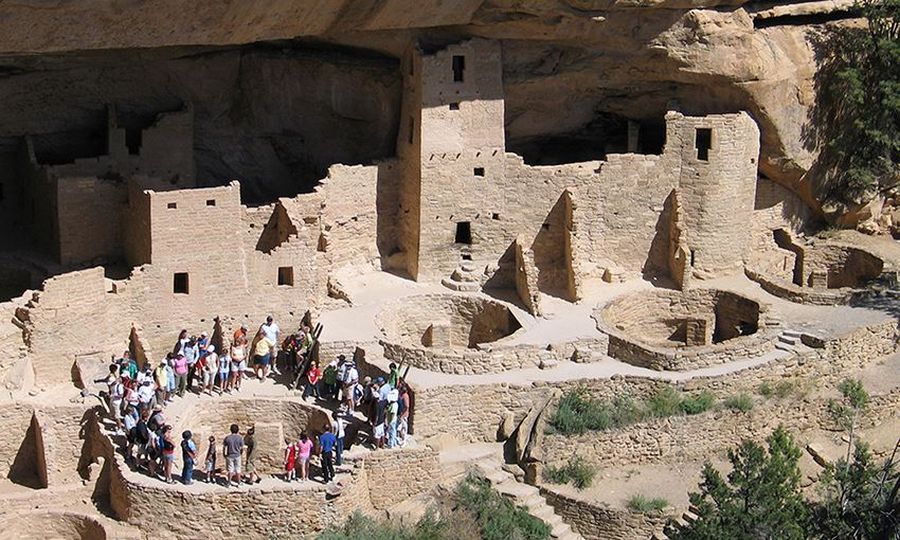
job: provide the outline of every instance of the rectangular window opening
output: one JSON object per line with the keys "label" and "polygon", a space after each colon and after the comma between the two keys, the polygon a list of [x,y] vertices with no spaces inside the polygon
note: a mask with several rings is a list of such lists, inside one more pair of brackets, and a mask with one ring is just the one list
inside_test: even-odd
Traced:
{"label": "rectangular window opening", "polygon": [[414,120],[411,116],[409,119],[408,126],[408,144],[413,144],[414,140]]}
{"label": "rectangular window opening", "polygon": [[471,261],[472,259],[472,258],[471,254],[465,253],[460,257],[465,261]]}
{"label": "rectangular window opening", "polygon": [[711,148],[712,132],[712,128],[696,128],[695,145],[697,152],[697,160],[708,161],[709,157],[709,151]]}
{"label": "rectangular window opening", "polygon": [[141,144],[142,146],[142,129],[130,129],[126,128],[125,133],[125,142],[129,155],[139,155]]}
{"label": "rectangular window opening", "polygon": [[294,286],[294,278],[293,267],[279,267],[277,276],[278,280],[277,282],[279,286]]}
{"label": "rectangular window opening", "polygon": [[453,55],[452,60],[453,82],[464,82],[465,56],[459,55]]}
{"label": "rectangular window opening", "polygon": [[690,252],[690,266],[693,267],[695,266],[695,250],[691,249]]}
{"label": "rectangular window opening", "polygon": [[492,213],[492,219],[495,220],[499,220],[500,218],[500,214],[498,213]]}
{"label": "rectangular window opening", "polygon": [[206,200],[206,206],[208,206],[212,207],[216,206],[216,200],[214,199],[209,199],[211,200]]}
{"label": "rectangular window opening", "polygon": [[473,172],[474,176],[479,177],[484,177],[485,175],[485,168],[483,167],[474,167]]}
{"label": "rectangular window opening", "polygon": [[173,202],[169,202],[171,203],[167,203],[167,209],[176,209],[177,207],[177,203]]}
{"label": "rectangular window opening", "polygon": [[189,273],[175,273],[173,280],[173,292],[176,294],[189,294]]}
{"label": "rectangular window opening", "polygon": [[471,222],[456,222],[455,243],[462,244],[471,245],[472,241],[471,232]]}
{"label": "rectangular window opening", "polygon": [[458,102],[454,102],[449,104],[449,110],[453,110],[454,111],[459,110],[460,106]]}
{"label": "rectangular window opening", "polygon": [[546,231],[550,230],[550,223],[543,223],[542,225],[542,229]]}

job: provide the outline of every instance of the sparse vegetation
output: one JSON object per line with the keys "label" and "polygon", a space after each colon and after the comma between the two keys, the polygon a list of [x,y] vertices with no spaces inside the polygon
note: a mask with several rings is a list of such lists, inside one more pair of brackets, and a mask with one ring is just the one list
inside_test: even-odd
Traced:
{"label": "sparse vegetation", "polygon": [[758,394],[766,398],[771,398],[784,399],[792,395],[802,393],[803,391],[799,383],[791,380],[781,380],[774,384],[767,382],[762,383],[758,386],[757,391]]}
{"label": "sparse vegetation", "polygon": [[663,386],[648,399],[648,408],[652,416],[662,418],[672,416],[678,413],[680,409],[681,399],[680,393],[671,386]]}
{"label": "sparse vegetation", "polygon": [[663,510],[670,505],[667,500],[663,498],[649,498],[639,494],[630,497],[626,504],[628,509],[634,512],[643,513],[658,512]]}
{"label": "sparse vegetation", "polygon": [[799,488],[801,474],[798,466],[801,450],[784,428],[780,427],[767,439],[768,448],[751,441],[745,441],[728,453],[732,471],[725,477],[708,463],[704,465],[699,493],[690,493],[690,502],[697,510],[698,519],[689,523],[669,522],[664,532],[671,540],[708,540],[722,538],[760,539],[764,538],[829,540],[840,539],[900,539],[900,475],[896,463],[900,449],[900,438],[895,444],[893,453],[882,463],[877,463],[864,441],[854,441],[853,431],[870,398],[860,380],[846,379],[838,386],[843,399],[830,401],[829,408],[837,424],[850,433],[847,455],[828,465],[820,476],[820,493],[812,500],[804,498]]}
{"label": "sparse vegetation", "polygon": [[546,540],[550,538],[550,527],[538,518],[532,516],[492,489],[487,481],[471,475],[460,483],[455,493],[450,495],[444,505],[446,511],[429,510],[416,524],[407,526],[384,520],[376,520],[357,512],[351,515],[343,524],[329,528],[318,535],[317,540],[508,540],[512,539],[531,540]]}
{"label": "sparse vegetation", "polygon": [[576,488],[580,490],[590,487],[596,473],[595,469],[581,458],[576,456],[572,458],[564,465],[556,467],[550,465],[544,469],[544,478],[548,481],[555,484],[565,484],[571,481]]}
{"label": "sparse vegetation", "polygon": [[456,493],[456,499],[462,509],[474,516],[484,540],[507,540],[511,539],[534,540],[541,540],[550,538],[550,527],[539,519],[531,515],[523,508],[517,507],[508,499],[492,489],[487,481],[476,477],[469,477],[461,483]]}
{"label": "sparse vegetation", "polygon": [[748,394],[744,393],[733,395],[724,400],[724,406],[729,409],[742,412],[749,412],[754,406],[753,398]]}
{"label": "sparse vegetation", "polygon": [[680,403],[680,408],[683,413],[689,415],[693,415],[700,414],[709,410],[712,408],[715,402],[715,397],[710,391],[703,391],[698,394],[685,396]]}
{"label": "sparse vegetation", "polygon": [[549,422],[550,431],[568,435],[579,434],[589,431],[601,431],[629,425],[651,418],[663,418],[683,414],[690,415],[702,413],[712,408],[715,402],[715,396],[706,390],[697,394],[686,394],[670,386],[663,386],[645,401],[636,400],[628,396],[620,396],[610,401],[593,399],[583,387],[566,393],[561,399],[557,408]]}

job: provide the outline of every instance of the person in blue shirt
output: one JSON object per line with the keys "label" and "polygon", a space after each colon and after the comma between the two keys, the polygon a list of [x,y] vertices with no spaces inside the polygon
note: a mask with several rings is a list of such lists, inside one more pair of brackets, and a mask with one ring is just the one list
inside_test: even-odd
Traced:
{"label": "person in blue shirt", "polygon": [[329,483],[335,476],[333,461],[333,452],[337,443],[336,437],[332,430],[331,424],[324,427],[325,431],[319,438],[319,443],[321,451],[322,463],[323,480],[325,484]]}
{"label": "person in blue shirt", "polygon": [[183,439],[181,446],[183,454],[183,461],[182,482],[186,485],[192,484],[192,478],[197,449],[195,444],[192,440],[192,434],[189,430],[182,433]]}

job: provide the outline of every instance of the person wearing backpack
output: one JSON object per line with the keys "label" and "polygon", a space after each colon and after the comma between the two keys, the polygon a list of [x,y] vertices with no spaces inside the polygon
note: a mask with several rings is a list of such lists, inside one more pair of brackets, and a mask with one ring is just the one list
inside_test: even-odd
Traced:
{"label": "person wearing backpack", "polygon": [[408,385],[401,379],[399,388],[400,394],[400,398],[398,402],[398,411],[400,422],[398,432],[398,443],[401,447],[406,445],[406,438],[408,431],[408,421],[410,414],[410,398]]}
{"label": "person wearing backpack", "polygon": [[183,439],[181,443],[182,455],[183,462],[182,481],[185,485],[190,485],[193,481],[192,479],[197,449],[195,444],[192,440],[192,435],[191,431],[184,431],[182,435]]}
{"label": "person wearing backpack", "polygon": [[137,422],[134,429],[135,433],[134,438],[135,442],[138,446],[138,467],[140,467],[142,460],[148,469],[150,468],[151,440],[151,432],[148,427],[147,423],[151,411],[145,410],[141,412],[140,418]]}

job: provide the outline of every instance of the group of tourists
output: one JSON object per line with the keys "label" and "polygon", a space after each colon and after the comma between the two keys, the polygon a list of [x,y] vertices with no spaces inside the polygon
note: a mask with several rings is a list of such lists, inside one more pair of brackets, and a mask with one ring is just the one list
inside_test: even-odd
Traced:
{"label": "group of tourists", "polygon": [[[296,441],[286,440],[283,461],[285,482],[310,480],[310,460],[313,455],[320,455],[322,480],[328,484],[334,477],[334,467],[342,464],[344,450],[357,441],[358,428],[347,421],[348,417],[363,415],[371,430],[371,443],[374,448],[393,448],[405,445],[410,413],[411,396],[396,364],[390,364],[390,372],[383,377],[361,377],[356,362],[341,355],[321,369],[318,361],[309,358],[322,327],[312,330],[305,325],[282,341],[278,325],[270,315],[251,339],[245,324],[234,331],[230,345],[218,336],[224,351],[219,351],[205,331],[196,336],[181,331],[171,352],[155,367],[148,362],[141,367],[128,351],[110,365],[107,377],[96,381],[107,384],[107,405],[118,435],[124,435],[123,451],[127,463],[173,484],[172,471],[176,450],[180,445],[183,467],[181,479],[186,485],[192,483],[198,450],[191,431],[183,431],[179,443],[164,414],[164,407],[186,392],[215,395],[238,391],[249,370],[262,381],[272,373],[279,375],[278,362],[280,352],[288,370],[293,373],[293,388],[303,384],[303,399],[316,398],[334,410],[331,421],[318,436],[302,432]],[[256,462],[257,449],[253,426],[242,436],[236,423],[222,441],[222,456],[225,461],[225,484],[232,486],[245,482],[260,482]],[[216,482],[218,452],[215,437],[209,436],[209,447],[203,463],[206,482]]]}
{"label": "group of tourists", "polygon": [[354,360],[340,355],[322,370],[317,361],[312,361],[306,375],[306,381],[303,396],[307,400],[311,395],[320,400],[339,403],[338,410],[346,414],[353,414],[357,411],[363,413],[372,429],[373,443],[378,448],[393,448],[405,445],[409,419],[411,399],[409,387],[401,377],[399,367],[394,363],[390,363],[388,376],[373,378],[367,376],[360,381],[359,371]]}

